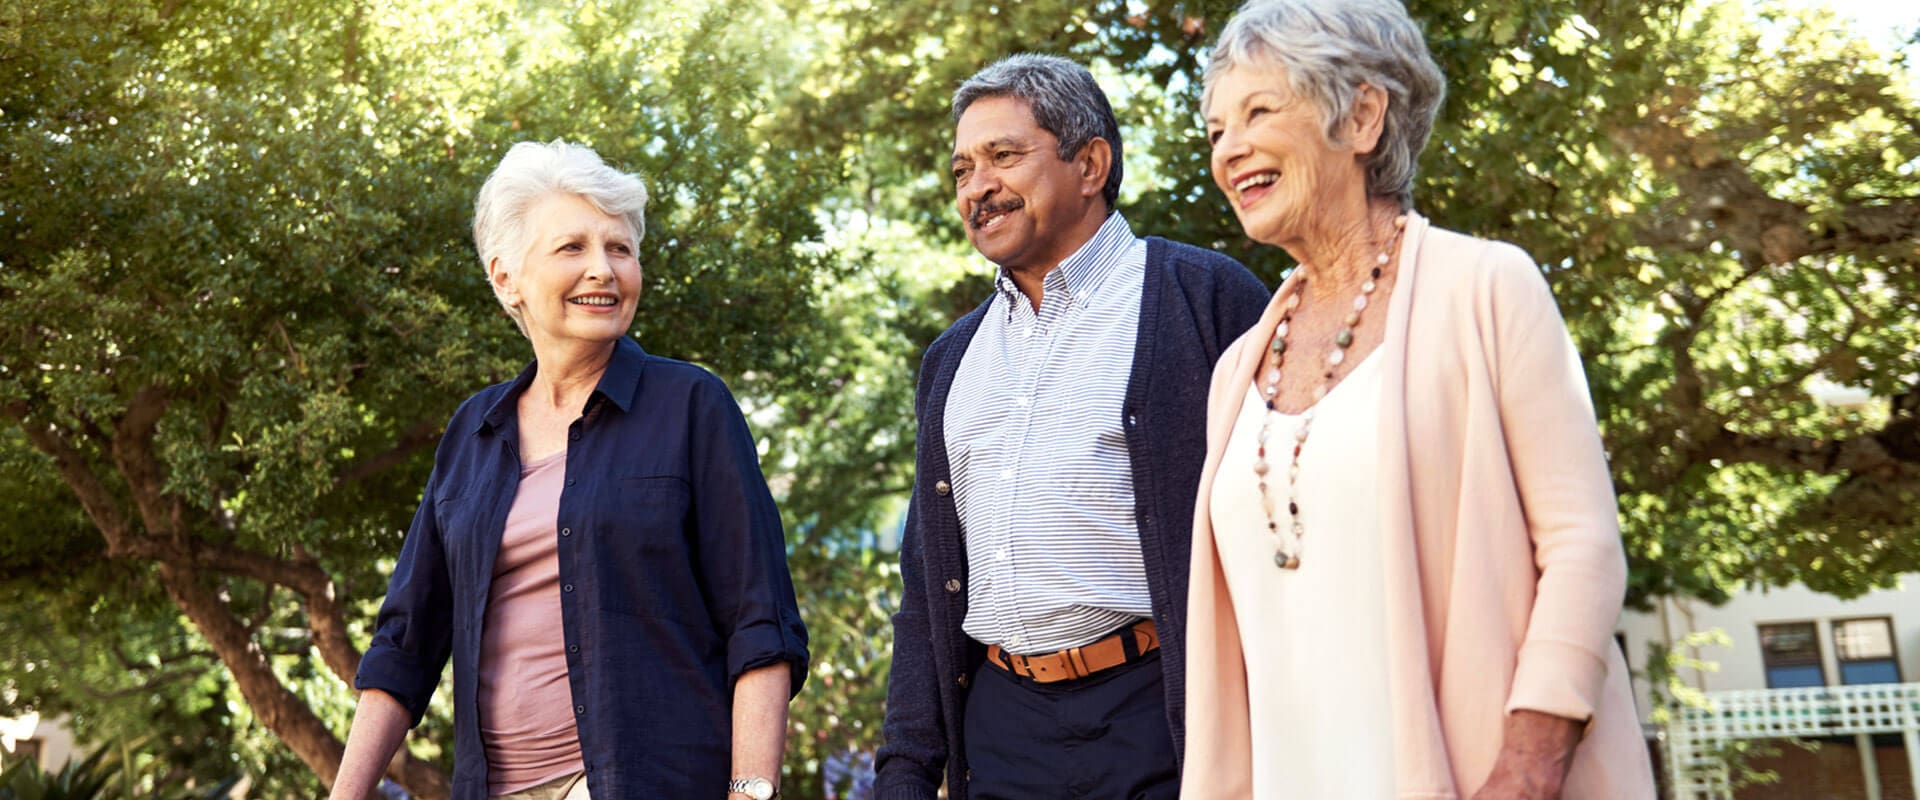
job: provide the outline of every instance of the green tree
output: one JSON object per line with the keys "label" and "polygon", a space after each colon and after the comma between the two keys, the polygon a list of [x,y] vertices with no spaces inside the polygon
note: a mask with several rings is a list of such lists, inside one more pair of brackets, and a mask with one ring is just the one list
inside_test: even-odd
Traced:
{"label": "green tree", "polygon": [[[518,371],[529,351],[495,307],[464,235],[473,191],[507,144],[525,138],[569,137],[646,176],[656,198],[642,255],[649,279],[636,334],[652,351],[714,365],[757,407],[814,391],[823,336],[813,291],[844,274],[810,210],[838,171],[770,152],[763,136],[765,106],[780,96],[777,66],[747,46],[770,21],[746,6],[629,5],[556,9],[521,3],[356,5],[338,17],[331,6],[287,0],[137,4],[73,2],[10,4],[0,31],[0,410],[4,411],[5,506],[22,512],[0,534],[0,579],[20,590],[5,612],[52,626],[7,626],[8,707],[65,705],[100,723],[128,721],[136,704],[114,704],[112,693],[154,691],[177,719],[206,698],[241,700],[193,730],[249,753],[245,729],[264,728],[282,745],[251,752],[270,792],[309,796],[337,770],[358,650],[444,420],[466,394]],[[392,775],[420,797],[446,795],[444,723],[433,721]],[[312,771],[268,769],[288,752]],[[846,517],[826,494],[810,514]],[[147,667],[115,677],[116,653]]]}

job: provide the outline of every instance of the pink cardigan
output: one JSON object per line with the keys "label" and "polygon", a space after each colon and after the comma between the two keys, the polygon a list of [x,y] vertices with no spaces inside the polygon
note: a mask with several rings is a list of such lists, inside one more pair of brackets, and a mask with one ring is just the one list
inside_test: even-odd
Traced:
{"label": "pink cardigan", "polygon": [[[1637,722],[1626,665],[1612,637],[1624,590],[1626,570],[1608,469],[1579,360],[1543,277],[1529,257],[1517,248],[1435,229],[1416,214],[1409,221],[1380,351],[1384,378],[1380,411],[1379,496],[1387,606],[1398,798],[1470,798],[1488,778],[1501,745],[1504,714],[1520,708],[1589,721],[1562,794],[1569,800],[1654,798],[1648,751]],[[1208,421],[1208,455],[1198,493],[1187,633],[1187,734],[1182,797],[1197,800],[1252,796],[1246,673],[1234,614],[1207,513],[1212,482],[1265,340],[1280,315],[1275,301],[1257,326],[1223,353],[1212,379]],[[1336,641],[1317,645],[1335,658],[1345,649]]]}

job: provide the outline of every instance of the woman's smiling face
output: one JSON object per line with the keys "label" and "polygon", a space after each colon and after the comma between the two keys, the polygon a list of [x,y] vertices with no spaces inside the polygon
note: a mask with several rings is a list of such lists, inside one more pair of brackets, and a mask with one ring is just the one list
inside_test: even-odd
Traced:
{"label": "woman's smiling face", "polygon": [[612,341],[628,333],[636,311],[642,275],[633,234],[622,218],[604,213],[582,196],[557,192],[534,202],[526,211],[527,249],[516,274],[497,269],[494,275],[495,288],[522,313],[528,335],[538,350],[542,344],[567,340]]}
{"label": "woman's smiling face", "polygon": [[1318,106],[1292,93],[1283,67],[1245,66],[1229,69],[1213,80],[1205,109],[1214,182],[1230,201],[1247,237],[1262,243],[1285,246],[1313,228],[1317,212],[1344,182],[1365,183],[1364,168],[1354,149],[1329,141]]}

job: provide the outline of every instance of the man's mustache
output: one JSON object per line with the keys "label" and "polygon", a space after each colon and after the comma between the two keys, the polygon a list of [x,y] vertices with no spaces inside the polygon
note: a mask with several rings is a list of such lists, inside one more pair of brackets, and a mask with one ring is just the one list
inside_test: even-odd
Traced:
{"label": "man's mustache", "polygon": [[985,203],[977,206],[968,220],[969,228],[978,229],[985,218],[996,214],[1014,211],[1024,207],[1024,201],[1017,199],[1011,199],[1003,201]]}

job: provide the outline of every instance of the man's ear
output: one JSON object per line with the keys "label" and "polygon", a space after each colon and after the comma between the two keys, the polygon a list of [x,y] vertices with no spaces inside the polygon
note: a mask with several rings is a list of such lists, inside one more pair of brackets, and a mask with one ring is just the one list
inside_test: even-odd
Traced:
{"label": "man's ear", "polygon": [[1376,150],[1384,130],[1384,122],[1390,99],[1384,90],[1370,84],[1362,84],[1351,108],[1347,119],[1342,125],[1345,140],[1357,154],[1371,154]]}
{"label": "man's ear", "polygon": [[1103,194],[1112,166],[1112,146],[1104,138],[1096,137],[1089,141],[1076,156],[1075,163],[1081,176],[1080,192],[1084,196],[1097,196]]}

